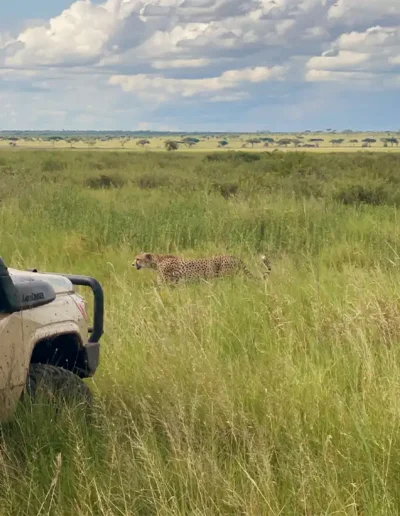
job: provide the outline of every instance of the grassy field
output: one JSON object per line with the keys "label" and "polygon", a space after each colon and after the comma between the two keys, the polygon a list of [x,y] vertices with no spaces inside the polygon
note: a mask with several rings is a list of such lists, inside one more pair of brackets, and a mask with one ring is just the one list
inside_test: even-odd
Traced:
{"label": "grassy field", "polygon": [[[13,422],[3,426],[0,442],[0,514],[5,515],[307,515],[396,515],[400,512],[399,480],[400,470],[400,334],[399,253],[400,157],[396,154],[227,153],[176,153],[10,151],[0,152],[0,228],[1,256],[14,267],[94,275],[104,286],[106,298],[106,328],[99,371],[90,383],[96,395],[97,418],[89,425],[75,414],[65,412],[57,423],[40,407],[31,415],[22,405]],[[143,250],[197,257],[230,252],[242,257],[255,273],[261,273],[260,254],[266,252],[274,270],[267,281],[239,278],[157,291],[152,271],[135,271],[130,265],[135,254]]]}

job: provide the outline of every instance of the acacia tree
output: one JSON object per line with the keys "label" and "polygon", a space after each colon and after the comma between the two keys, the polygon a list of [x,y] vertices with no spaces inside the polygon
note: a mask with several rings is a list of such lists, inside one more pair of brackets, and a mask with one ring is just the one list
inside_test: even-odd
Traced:
{"label": "acacia tree", "polygon": [[252,148],[253,147],[255,143],[256,144],[261,143],[261,140],[259,139],[250,139],[245,142],[251,144]]}
{"label": "acacia tree", "polygon": [[366,145],[367,147],[371,147],[372,142],[373,143],[376,143],[376,139],[372,138],[366,138],[362,140],[362,143]]}
{"label": "acacia tree", "polygon": [[385,144],[383,145],[387,147],[389,143],[390,143],[393,148],[393,144],[394,145],[398,146],[398,139],[393,137],[388,137],[390,138],[381,138],[381,141]]}
{"label": "acacia tree", "polygon": [[334,146],[337,145],[341,145],[344,141],[344,139],[333,139],[329,142]]}
{"label": "acacia tree", "polygon": [[292,143],[292,139],[286,138],[282,139],[280,139],[277,143],[278,146],[282,146],[286,147],[290,144]]}
{"label": "acacia tree", "polygon": [[309,142],[315,143],[318,148],[319,146],[319,144],[325,140],[322,138],[311,138],[310,137]]}
{"label": "acacia tree", "polygon": [[182,143],[186,145],[186,146],[190,148],[198,143],[200,140],[196,138],[190,137],[185,137],[184,139],[183,137]]}
{"label": "acacia tree", "polygon": [[73,147],[73,144],[79,141],[79,138],[73,137],[66,139],[66,142],[69,143],[71,148]]}
{"label": "acacia tree", "polygon": [[149,145],[150,143],[150,141],[146,139],[141,139],[136,142],[136,145],[143,147],[142,148],[146,145]]}
{"label": "acacia tree", "polygon": [[49,136],[47,139],[47,141],[51,142],[53,145],[54,148],[56,142],[58,141],[62,141],[64,139],[60,136]]}
{"label": "acacia tree", "polygon": [[179,148],[179,143],[176,141],[171,140],[167,140],[166,142],[165,140],[165,147],[167,151],[171,151],[178,150]]}
{"label": "acacia tree", "polygon": [[218,142],[218,146],[219,148],[223,148],[227,146],[228,146],[228,141],[224,140],[222,140]]}

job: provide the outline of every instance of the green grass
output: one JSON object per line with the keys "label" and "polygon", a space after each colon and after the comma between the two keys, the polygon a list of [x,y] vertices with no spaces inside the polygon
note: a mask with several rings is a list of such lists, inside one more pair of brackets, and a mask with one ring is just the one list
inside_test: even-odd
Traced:
{"label": "green grass", "polygon": [[[94,379],[88,382],[96,394],[97,418],[89,425],[72,412],[64,412],[60,421],[40,406],[32,414],[21,405],[14,421],[3,426],[0,441],[0,515],[279,515],[395,515],[399,513],[400,437],[400,338],[399,253],[400,156],[389,154],[263,154],[251,159],[242,154],[128,153],[5,151],[0,154],[0,228],[1,256],[12,266],[93,275],[103,283],[106,297],[106,322],[100,367]],[[135,271],[130,265],[135,254],[141,251],[174,252],[192,257],[229,252],[241,256],[254,271],[262,271],[259,256],[264,251],[271,259],[274,271],[265,283],[238,278],[157,291],[152,271]]]}

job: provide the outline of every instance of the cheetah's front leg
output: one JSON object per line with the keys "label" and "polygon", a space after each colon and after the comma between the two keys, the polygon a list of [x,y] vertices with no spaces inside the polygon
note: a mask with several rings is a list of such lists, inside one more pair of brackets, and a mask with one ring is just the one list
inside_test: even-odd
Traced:
{"label": "cheetah's front leg", "polygon": [[160,289],[162,285],[163,286],[167,286],[165,285],[171,286],[175,286],[177,285],[179,281],[179,277],[172,275],[167,277],[166,275],[160,274],[157,277],[157,284]]}

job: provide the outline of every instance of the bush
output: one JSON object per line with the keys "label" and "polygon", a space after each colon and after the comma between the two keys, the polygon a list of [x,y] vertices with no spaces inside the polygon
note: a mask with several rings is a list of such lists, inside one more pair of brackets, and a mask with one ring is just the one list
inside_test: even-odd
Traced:
{"label": "bush", "polygon": [[88,163],[88,168],[95,170],[104,170],[108,168],[106,164],[102,161],[92,161]]}
{"label": "bush", "polygon": [[375,205],[391,204],[393,201],[391,198],[391,194],[389,190],[385,185],[377,183],[378,184],[355,184],[344,187],[338,191],[334,197],[338,201],[346,205],[358,205],[362,204]]}
{"label": "bush", "polygon": [[169,184],[168,177],[164,175],[159,175],[154,173],[152,174],[144,174],[138,178],[137,183],[140,189],[155,189]]}
{"label": "bush", "polygon": [[97,189],[122,188],[127,182],[121,177],[117,175],[110,175],[102,174],[100,175],[87,178],[84,182],[85,186],[90,188]]}
{"label": "bush", "polygon": [[208,162],[236,162],[238,163],[242,162],[249,163],[261,160],[261,155],[257,153],[254,153],[238,151],[239,152],[230,152],[226,153],[216,152],[205,156],[204,160]]}
{"label": "bush", "polygon": [[235,153],[234,154],[234,161],[249,163],[256,162],[254,161],[258,161],[261,159],[261,155],[257,153],[243,152],[237,152]]}
{"label": "bush", "polygon": [[53,156],[49,157],[43,161],[42,166],[42,171],[45,172],[56,172],[64,170],[66,168],[66,164],[64,161],[60,160],[58,156],[57,157]]}
{"label": "bush", "polygon": [[228,154],[224,154],[219,152],[214,152],[216,153],[208,154],[206,155],[204,159],[205,161],[210,162],[222,162],[230,160],[230,158]]}
{"label": "bush", "polygon": [[218,191],[225,199],[227,199],[234,196],[238,193],[239,187],[240,186],[236,183],[213,183],[213,186],[214,190]]}

